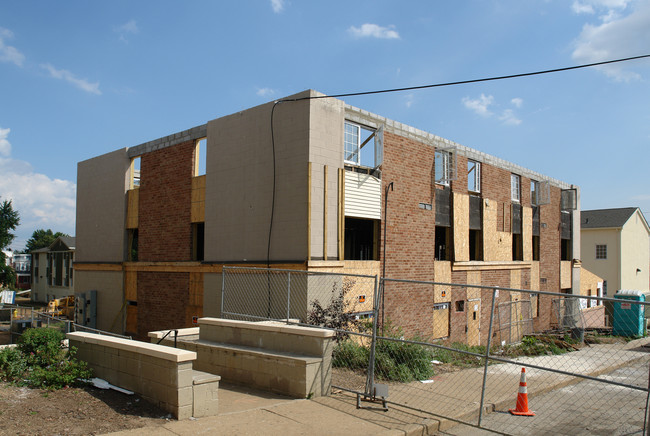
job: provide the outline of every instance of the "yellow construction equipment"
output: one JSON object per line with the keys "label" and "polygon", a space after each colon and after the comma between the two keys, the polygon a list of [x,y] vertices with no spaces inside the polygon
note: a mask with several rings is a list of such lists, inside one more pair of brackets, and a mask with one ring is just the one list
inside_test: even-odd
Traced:
{"label": "yellow construction equipment", "polygon": [[53,316],[61,317],[65,317],[69,319],[74,319],[75,297],[73,296],[68,296],[58,299],[53,299],[48,302],[46,313]]}

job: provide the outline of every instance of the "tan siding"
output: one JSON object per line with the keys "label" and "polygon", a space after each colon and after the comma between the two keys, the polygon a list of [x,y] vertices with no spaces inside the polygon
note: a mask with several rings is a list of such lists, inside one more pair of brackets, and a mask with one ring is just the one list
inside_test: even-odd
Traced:
{"label": "tan siding", "polygon": [[354,217],[376,219],[381,219],[381,181],[373,176],[349,171],[345,171],[345,198],[344,202],[345,208],[345,216]]}

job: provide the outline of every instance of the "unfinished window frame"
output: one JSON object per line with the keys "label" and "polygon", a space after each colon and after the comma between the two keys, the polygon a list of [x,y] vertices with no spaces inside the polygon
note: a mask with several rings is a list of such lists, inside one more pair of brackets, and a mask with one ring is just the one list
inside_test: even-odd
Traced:
{"label": "unfinished window frame", "polygon": [[451,149],[436,149],[434,155],[434,179],[435,183],[445,186],[450,186],[450,182],[456,180],[456,161],[455,159],[456,155]]}
{"label": "unfinished window frame", "polygon": [[[375,170],[381,166],[383,162],[383,147],[384,139],[383,134],[384,128],[383,124],[378,126],[377,128],[368,126],[348,120],[344,121],[344,163],[351,166],[369,168]],[[373,147],[373,154],[371,158],[364,152],[364,147],[372,141]],[[372,159],[372,165],[367,165],[369,160]]]}
{"label": "unfinished window frame", "polygon": [[[344,124],[344,162],[353,165],[360,165],[360,125],[350,122],[346,120]],[[356,159],[351,159],[355,157],[356,155]]]}
{"label": "unfinished window frame", "polygon": [[140,187],[141,173],[141,156],[135,156],[131,160],[129,171],[130,176],[129,179],[129,190],[136,189]]}
{"label": "unfinished window frame", "polygon": [[518,203],[520,203],[521,199],[521,176],[517,174],[511,173],[511,201]]}
{"label": "unfinished window frame", "polygon": [[[207,137],[203,137],[195,140],[194,161],[193,176],[198,177],[206,174],[207,152]],[[201,146],[203,142],[204,147]]]}
{"label": "unfinished window frame", "polygon": [[481,193],[481,162],[475,161],[468,158],[468,168],[467,172],[468,186],[468,192]]}

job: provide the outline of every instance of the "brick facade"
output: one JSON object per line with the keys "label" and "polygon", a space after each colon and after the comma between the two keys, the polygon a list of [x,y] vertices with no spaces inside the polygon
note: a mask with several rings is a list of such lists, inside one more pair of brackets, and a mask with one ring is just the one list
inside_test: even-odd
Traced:
{"label": "brick facade", "polygon": [[141,158],[141,172],[139,202],[139,249],[138,256],[140,261],[189,261],[191,257],[191,180],[193,173],[193,164],[195,144],[192,140],[181,144],[144,154]]}
{"label": "brick facade", "polygon": [[[384,191],[390,183],[394,182],[394,191],[388,192],[386,277],[428,281],[446,281],[435,277],[435,195],[440,186],[434,182],[434,164],[435,148],[430,145],[387,132],[384,135],[384,162],[382,166],[382,183]],[[560,269],[560,188],[551,187],[551,203],[540,207],[540,260],[520,266],[514,265],[505,269],[483,269],[478,271],[479,285],[535,290],[530,265],[539,263],[539,276],[543,279],[539,289],[559,293]],[[481,189],[479,194],[467,192],[467,157],[457,156],[457,179],[449,183],[453,195],[479,195],[490,202],[497,211],[495,227],[482,228],[484,233],[510,235],[512,226],[511,174],[520,175],[520,205],[526,208],[531,208],[531,178],[481,161]],[[399,326],[405,334],[426,337],[431,334],[432,311],[434,299],[433,286],[390,282],[386,287],[385,302],[385,316],[393,326]],[[449,315],[449,342],[467,342],[468,316],[472,316],[467,304],[462,312],[457,310],[459,302],[480,297],[480,343],[485,344],[487,340],[492,294],[490,290],[474,291],[471,296],[466,287],[452,288]],[[551,298],[541,295],[539,305],[540,309],[534,323],[536,329],[548,329],[550,321]],[[496,304],[505,303],[527,297],[501,291]],[[467,271],[452,271],[451,283],[468,283]],[[432,204],[432,211],[418,208],[419,203]],[[499,261],[512,261],[509,246],[504,253],[509,257]],[[525,246],[532,247],[532,240],[523,240]],[[452,223],[457,222],[459,217],[452,217]]]}
{"label": "brick facade", "polygon": [[175,273],[147,272],[139,271],[137,279],[138,292],[137,301],[138,312],[137,319],[137,337],[141,340],[147,340],[147,335],[149,331],[183,328],[192,326],[192,320],[187,318],[187,310],[190,281],[190,273]]}

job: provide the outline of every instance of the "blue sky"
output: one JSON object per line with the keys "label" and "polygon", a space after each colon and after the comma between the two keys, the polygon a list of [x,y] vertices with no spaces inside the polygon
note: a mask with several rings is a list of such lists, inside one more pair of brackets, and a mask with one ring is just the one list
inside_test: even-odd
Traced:
{"label": "blue sky", "polygon": [[[12,248],[21,250],[34,229],[43,228],[74,234],[76,165],[79,161],[180,131],[228,114],[310,88],[329,94],[421,85],[535,71],[650,53],[650,0],[357,1],[257,0],[232,2],[200,1],[24,1],[0,2],[0,199],[11,199],[22,218]],[[352,104],[582,187],[582,209],[637,206],[650,216],[650,59],[611,66],[503,81],[345,99]]]}

